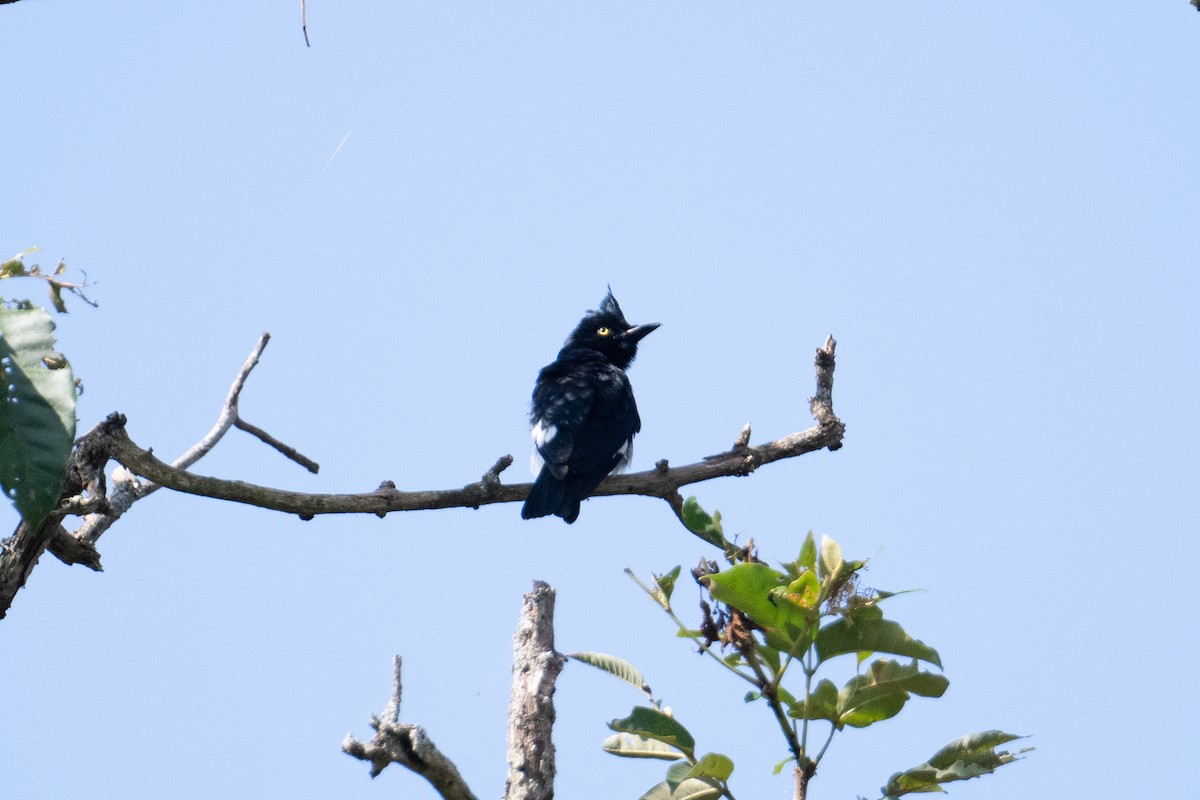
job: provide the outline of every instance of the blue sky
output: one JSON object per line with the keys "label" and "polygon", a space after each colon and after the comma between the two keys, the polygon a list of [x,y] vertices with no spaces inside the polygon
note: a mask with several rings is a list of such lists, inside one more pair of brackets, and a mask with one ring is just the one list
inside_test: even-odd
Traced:
{"label": "blue sky", "polygon": [[[692,489],[773,561],[794,557],[807,530],[834,535],[850,556],[872,557],[867,579],[878,588],[926,590],[894,600],[887,611],[942,654],[951,688],[940,701],[915,699],[897,719],[837,737],[811,788],[811,798],[873,796],[892,771],[920,763],[951,738],[992,727],[1028,734],[1038,751],[996,776],[951,788],[961,798],[1183,796],[1192,783],[1173,756],[1195,740],[1197,634],[1187,617],[1196,547],[1200,154],[1200,17],[1187,3],[987,4],[442,3],[309,2],[310,50],[302,46],[297,3],[22,2],[0,9],[0,97],[7,120],[0,138],[0,254],[40,245],[38,260],[86,269],[99,304],[58,319],[60,346],[87,387],[78,407],[81,429],[120,409],[135,440],[170,459],[209,430],[239,364],[265,329],[274,337],[242,398],[243,414],[322,463],[312,477],[235,430],[197,471],[314,493],[460,486],[512,452],[509,481],[527,481],[527,403],[534,375],[610,283],[631,322],[661,322],[631,370],[644,424],[633,466],[689,462],[727,447],[748,419],[759,442],[807,427],[813,351],[831,332],[839,341],[834,406],[848,426],[846,446]],[[424,725],[482,797],[501,793],[512,633],[523,594],[537,578],[556,586],[559,649],[612,651],[635,662],[704,748],[731,755],[738,797],[789,797],[791,779],[770,773],[785,752],[762,707],[740,702],[746,688],[692,654],[621,570],[647,575],[707,555],[661,503],[638,497],[590,500],[576,524],[520,521],[518,506],[308,521],[163,491],[139,504],[102,539],[103,575],[44,559],[0,628],[5,681],[0,773],[11,797],[435,797],[422,780],[392,768],[374,782],[338,746],[386,702],[392,653],[405,656],[404,719]],[[602,674],[573,664],[559,680],[559,797],[636,797],[660,777],[661,764],[619,761],[599,751],[607,720],[623,716],[640,697]],[[41,287],[3,287],[38,298]]]}

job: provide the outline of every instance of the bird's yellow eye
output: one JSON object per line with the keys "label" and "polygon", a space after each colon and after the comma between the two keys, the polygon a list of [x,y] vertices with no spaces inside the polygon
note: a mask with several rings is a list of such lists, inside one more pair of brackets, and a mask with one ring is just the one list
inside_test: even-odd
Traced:
{"label": "bird's yellow eye", "polygon": [[611,334],[611,330],[606,326],[600,326],[596,331],[598,335],[602,337],[606,337]]}

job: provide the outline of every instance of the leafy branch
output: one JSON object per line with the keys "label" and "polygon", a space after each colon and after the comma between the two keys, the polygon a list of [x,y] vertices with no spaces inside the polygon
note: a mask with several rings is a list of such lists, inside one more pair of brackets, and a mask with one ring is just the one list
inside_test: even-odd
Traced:
{"label": "leafy branch", "polygon": [[[910,636],[899,623],[885,618],[880,604],[899,593],[864,588],[860,575],[867,562],[846,559],[836,541],[824,535],[819,544],[810,531],[794,560],[772,567],[760,559],[753,542],[740,547],[725,538],[719,511],[709,515],[690,497],[683,505],[682,518],[691,532],[722,551],[727,567],[703,559],[691,574],[705,596],[700,602],[701,619],[695,628],[684,624],[672,601],[681,571],[679,565],[646,583],[627,570],[635,582],[677,625],[677,633],[750,687],[745,702],[764,702],[790,753],[775,769],[792,764],[795,799],[805,800],[809,783],[835,736],[849,728],[864,728],[898,715],[912,696],[940,698],[949,686],[937,650]],[[613,656],[590,653],[573,657],[622,678],[651,697],[653,708],[637,707],[629,717],[609,723],[618,736],[605,741],[605,750],[622,757],[676,759],[664,781],[645,793],[644,799],[733,797],[727,782],[734,762],[722,753],[697,758],[694,738],[683,724],[664,711],[635,667]],[[916,792],[941,791],[942,784],[989,773],[1021,756],[995,749],[1019,736],[990,730],[954,741],[924,764],[892,775],[883,790],[885,800]],[[854,675],[840,687],[820,673],[827,664],[854,658]],[[811,722],[825,722],[830,728],[818,747],[811,740]],[[798,669],[802,679],[785,683],[785,677]]]}

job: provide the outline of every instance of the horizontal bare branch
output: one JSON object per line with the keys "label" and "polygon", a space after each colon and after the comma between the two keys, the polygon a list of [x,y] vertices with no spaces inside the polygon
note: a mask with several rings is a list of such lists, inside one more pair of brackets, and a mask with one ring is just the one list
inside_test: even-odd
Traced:
{"label": "horizontal bare branch", "polygon": [[[48,549],[67,563],[82,563],[99,570],[100,564],[95,545],[101,534],[134,503],[160,486],[191,494],[242,503],[310,518],[320,514],[367,513],[383,516],[390,512],[465,507],[524,501],[533,484],[502,484],[499,476],[513,461],[505,454],[477,481],[455,489],[402,491],[386,480],[375,491],[353,494],[301,493],[197,474],[186,469],[211,449],[238,420],[237,397],[270,337],[264,334],[236,377],[215,427],[194,447],[169,466],[127,436],[124,415],[114,413],[78,441],[71,468],[75,487],[51,519],[52,526],[34,535],[24,530],[0,543],[0,619],[44,550]],[[832,410],[832,389],[836,343],[830,336],[816,354],[816,392],[809,402],[816,426],[765,444],[749,446],[749,427],[744,428],[730,450],[681,467],[672,467],[663,459],[652,470],[608,477],[592,494],[597,496],[640,495],[664,499],[678,516],[682,514],[681,487],[720,477],[748,475],[762,465],[826,448],[834,450],[841,448],[845,427]],[[58,524],[63,516],[90,512],[78,530],[68,535]],[[124,466],[113,474],[114,491],[105,496],[103,469],[110,458]],[[302,464],[304,457],[288,454]]]}
{"label": "horizontal bare branch", "polygon": [[[202,475],[167,465],[128,437],[122,415],[113,414],[102,427],[111,456],[131,472],[164,487],[191,494],[237,502],[309,518],[321,514],[366,513],[381,515],[392,512],[462,507],[477,508],[488,504],[524,501],[532,487],[530,483],[500,484],[499,472],[511,463],[511,456],[504,456],[479,481],[454,489],[401,491],[386,483],[372,492],[345,494],[302,493]],[[832,384],[835,342],[831,337],[817,352],[817,393],[809,401],[817,426],[758,446],[743,445],[740,439],[730,450],[681,467],[671,467],[663,460],[652,470],[609,477],[592,493],[597,496],[640,495],[665,499],[678,512],[681,501],[678,491],[684,486],[720,477],[748,475],[762,465],[826,448],[833,450],[840,448],[845,427],[832,411]]]}

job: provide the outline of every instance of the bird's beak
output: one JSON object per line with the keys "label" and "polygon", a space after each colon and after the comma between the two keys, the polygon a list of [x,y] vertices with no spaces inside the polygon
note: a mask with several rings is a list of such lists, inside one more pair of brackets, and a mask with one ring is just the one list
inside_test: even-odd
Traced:
{"label": "bird's beak", "polygon": [[649,323],[635,326],[626,331],[625,335],[635,343],[639,341],[654,330],[660,327],[660,323]]}

